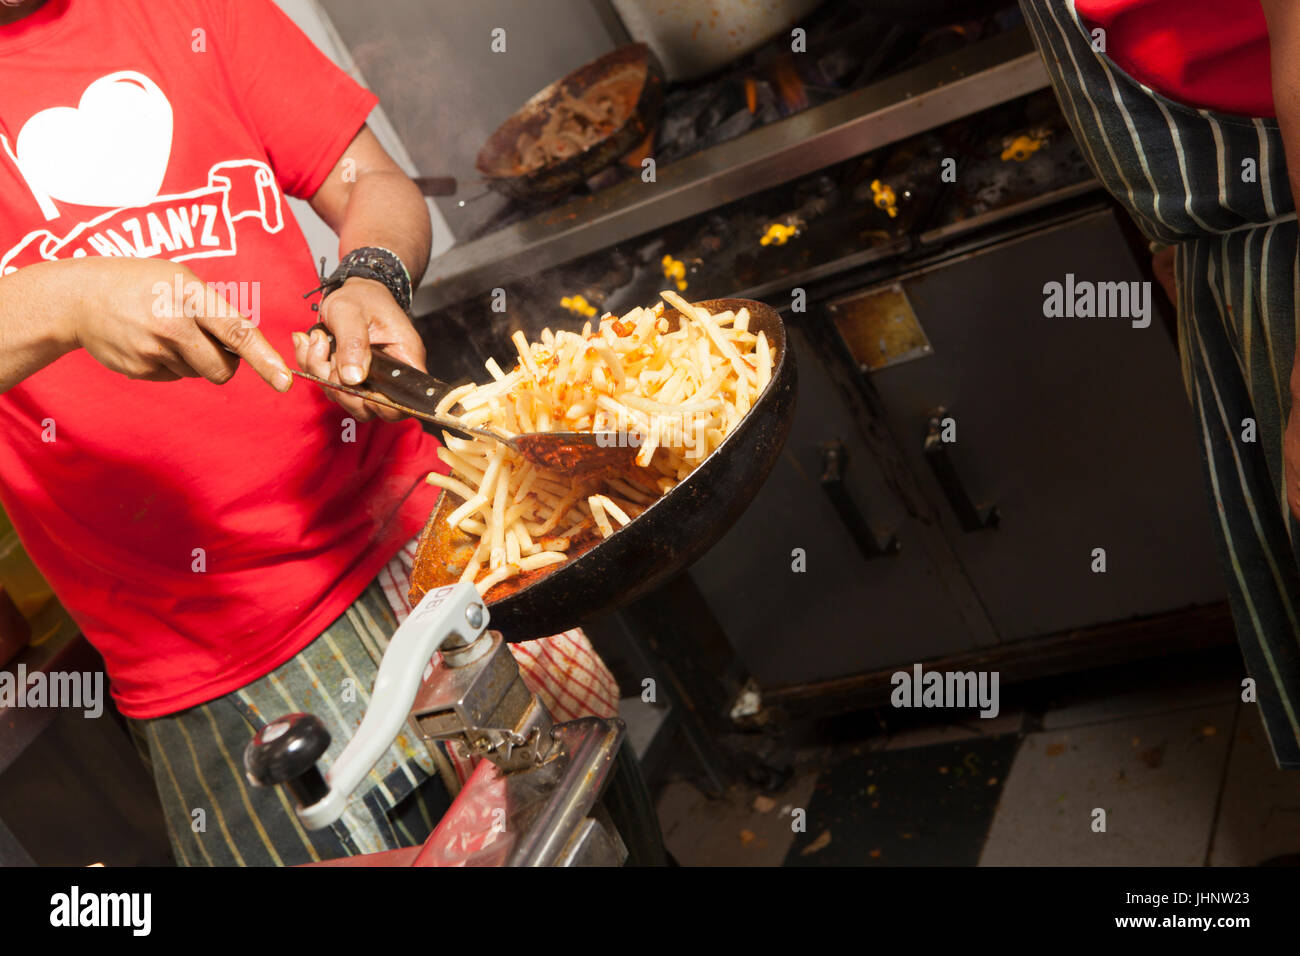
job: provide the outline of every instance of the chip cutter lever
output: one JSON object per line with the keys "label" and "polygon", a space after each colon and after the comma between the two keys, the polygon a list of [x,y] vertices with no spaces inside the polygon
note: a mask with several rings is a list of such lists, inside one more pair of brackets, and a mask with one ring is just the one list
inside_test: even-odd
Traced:
{"label": "chip cutter lever", "polygon": [[[424,744],[432,749],[446,743],[464,760],[482,760],[422,848],[375,855],[374,864],[539,866],[620,865],[629,854],[614,820],[598,805],[626,733],[622,720],[586,717],[557,724],[539,697],[525,684],[510,649],[499,633],[487,631],[490,613],[474,585],[460,582],[427,592],[392,637],[379,668],[369,706],[357,730],[326,773],[317,766],[331,742],[323,722],[310,714],[290,714],[267,723],[244,749],[246,777],[256,786],[285,786],[295,798],[299,820],[314,830],[339,821],[356,789],[412,717]],[[368,865],[365,856],[327,863]],[[657,833],[657,823],[637,824]]]}

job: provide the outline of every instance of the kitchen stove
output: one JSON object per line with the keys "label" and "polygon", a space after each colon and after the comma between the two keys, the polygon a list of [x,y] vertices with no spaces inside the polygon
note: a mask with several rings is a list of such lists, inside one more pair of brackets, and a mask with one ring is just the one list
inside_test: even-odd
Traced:
{"label": "kitchen stove", "polygon": [[[1007,30],[1019,21],[1012,11],[935,29],[909,28],[875,14],[870,0],[826,4],[802,25],[806,32],[806,51],[793,53],[789,34],[782,35],[723,70],[699,80],[675,84],[667,91],[661,119],[648,152],[660,168],[733,140],[749,132],[826,103],[901,70],[911,68]],[[563,204],[573,193],[539,201],[510,200],[463,238],[470,242]],[[641,173],[639,152],[609,167],[588,180],[577,192],[591,196]]]}
{"label": "kitchen stove", "polygon": [[[660,290],[674,287],[695,299],[735,295],[768,300],[778,307],[789,300],[794,288],[867,266],[891,268],[1045,204],[1095,192],[1098,188],[1049,91],[1044,90],[959,120],[623,242],[580,259],[503,285],[505,312],[492,312],[493,294],[475,296],[445,310],[435,322],[449,322],[476,341],[484,354],[508,354],[507,338],[517,329],[534,336],[545,326],[579,325],[589,317],[577,310],[582,305],[618,314],[655,300]],[[482,316],[491,314],[498,320],[484,324]],[[561,302],[577,305],[568,313]]]}

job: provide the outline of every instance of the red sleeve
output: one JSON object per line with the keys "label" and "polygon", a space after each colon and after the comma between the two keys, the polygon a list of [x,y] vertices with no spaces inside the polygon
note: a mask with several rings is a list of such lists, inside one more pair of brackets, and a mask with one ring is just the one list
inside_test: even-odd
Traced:
{"label": "red sleeve", "polygon": [[332,62],[271,0],[216,0],[217,50],[243,114],[260,139],[284,192],[304,200],[313,196],[364,123],[378,99]]}

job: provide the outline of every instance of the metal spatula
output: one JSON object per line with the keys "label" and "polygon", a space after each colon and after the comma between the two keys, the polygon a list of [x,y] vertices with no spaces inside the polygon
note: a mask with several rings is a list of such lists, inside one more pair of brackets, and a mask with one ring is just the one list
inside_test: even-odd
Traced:
{"label": "metal spatula", "polygon": [[467,439],[482,438],[504,444],[527,460],[545,468],[567,474],[584,474],[630,464],[636,453],[636,445],[621,433],[537,432],[509,436],[494,429],[465,426],[452,418],[437,414],[436,405],[453,387],[420,370],[397,360],[377,349],[372,349],[369,376],[356,387],[327,380],[307,372],[292,370],[297,376],[431,423]]}

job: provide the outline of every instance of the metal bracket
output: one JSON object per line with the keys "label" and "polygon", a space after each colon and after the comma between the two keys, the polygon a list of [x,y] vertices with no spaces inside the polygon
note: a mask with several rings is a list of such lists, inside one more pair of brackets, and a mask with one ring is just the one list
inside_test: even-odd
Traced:
{"label": "metal bracket", "polygon": [[934,351],[913,309],[903,284],[897,281],[887,286],[856,293],[828,302],[827,309],[842,340],[861,372],[870,373],[932,355]]}
{"label": "metal bracket", "polygon": [[975,504],[966,486],[960,478],[948,451],[948,443],[942,440],[943,421],[952,415],[946,408],[938,407],[928,418],[923,447],[925,456],[931,467],[938,482],[964,531],[970,532],[997,528],[1000,522],[1000,512],[995,504]]}
{"label": "metal bracket", "polygon": [[477,652],[472,660],[458,666],[451,653],[445,653],[442,666],[431,669],[410,710],[426,742],[445,740],[453,743],[464,756],[485,756],[505,772],[529,769],[542,763],[550,752],[552,720],[541,701],[525,685],[508,646],[497,632],[486,633],[477,639],[486,649],[466,648]]}
{"label": "metal bracket", "polygon": [[863,557],[868,560],[897,554],[901,549],[901,544],[894,533],[887,532],[883,543],[869,524],[851,497],[844,483],[843,476],[848,464],[848,452],[843,442],[836,440],[823,447],[823,472],[820,479],[821,486],[857,545]]}

